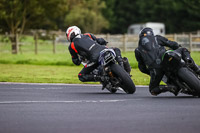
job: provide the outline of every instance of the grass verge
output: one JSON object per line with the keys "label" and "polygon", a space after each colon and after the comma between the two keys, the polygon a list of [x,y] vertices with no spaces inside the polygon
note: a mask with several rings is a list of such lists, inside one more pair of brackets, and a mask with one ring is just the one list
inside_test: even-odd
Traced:
{"label": "grass verge", "polygon": [[[69,52],[65,52],[67,53],[59,53],[55,54],[49,53],[38,54],[36,55],[33,53],[27,53],[15,55],[13,55],[9,53],[0,53],[0,82],[15,82],[36,83],[71,83],[76,84],[83,83],[79,81],[77,76],[79,72],[82,68],[82,66],[78,67],[73,64]],[[128,58],[130,63],[132,67],[133,68],[131,73],[132,77],[133,80],[136,85],[148,85],[149,83],[150,77],[147,75],[143,74],[139,71],[137,66],[137,62],[135,58],[134,52],[125,52],[127,53],[122,53],[122,56]],[[192,52],[191,55],[192,57],[199,66],[200,64],[200,52]],[[91,84],[95,84],[93,83],[88,83]]]}
{"label": "grass verge", "polygon": [[[69,53],[69,51],[65,52],[67,53],[59,53],[55,54],[49,53],[40,53],[36,55],[37,54],[31,53],[26,53],[14,55],[9,53],[0,53],[0,64],[23,64],[40,65],[52,65],[69,66],[74,66],[74,65],[71,60],[71,56]],[[138,68],[138,64],[135,58],[135,56],[134,52],[122,52],[122,56],[125,57],[127,57],[129,60],[131,67],[135,69],[136,68]],[[191,55],[192,57],[199,66],[200,64],[200,52],[192,52]]]}
{"label": "grass verge", "polygon": [[[51,66],[45,65],[47,66],[41,65],[32,65],[12,64],[0,64],[0,73],[1,71],[0,78],[0,82],[15,82],[34,83],[61,83],[78,84],[83,83],[78,80],[78,74],[82,67],[66,66]],[[143,74],[137,69],[132,69],[132,73],[131,71],[133,82],[137,85],[148,85],[150,79],[148,75]],[[84,84],[97,84],[99,83],[91,82],[87,82]]]}
{"label": "grass verge", "polygon": [[[59,53],[55,54],[49,53],[40,53],[36,55],[37,54],[31,53],[27,53],[14,55],[9,53],[0,53],[0,64],[23,64],[40,65],[52,65],[69,66],[74,66],[73,62],[72,64],[71,56],[68,50],[66,53]],[[133,68],[137,68],[137,63],[135,57],[134,52],[125,52],[127,53],[122,53],[123,57],[127,57],[128,58],[130,63],[132,67]]]}

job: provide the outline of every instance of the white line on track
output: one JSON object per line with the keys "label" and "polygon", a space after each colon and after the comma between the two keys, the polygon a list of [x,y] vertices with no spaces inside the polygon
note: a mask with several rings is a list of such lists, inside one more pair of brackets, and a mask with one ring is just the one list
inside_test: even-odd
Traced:
{"label": "white line on track", "polygon": [[117,100],[119,99],[107,100],[76,100],[72,101],[74,100],[68,101],[0,101],[0,104],[24,104],[39,103],[110,103],[121,102],[130,101],[134,101],[143,100],[139,98],[137,99],[121,99]]}
{"label": "white line on track", "polygon": [[[24,104],[39,103],[110,103],[119,102],[123,102],[131,99],[122,99],[120,100],[83,100],[69,101],[0,101],[0,104]],[[139,99],[134,99],[137,100],[141,100]]]}

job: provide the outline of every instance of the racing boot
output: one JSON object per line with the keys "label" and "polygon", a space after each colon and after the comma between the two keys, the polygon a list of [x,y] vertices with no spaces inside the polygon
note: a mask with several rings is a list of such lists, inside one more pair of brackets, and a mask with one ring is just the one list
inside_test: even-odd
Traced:
{"label": "racing boot", "polygon": [[123,63],[125,71],[130,75],[131,69],[130,62],[129,64],[128,58],[124,57],[123,58]]}
{"label": "racing boot", "polygon": [[179,90],[176,86],[172,85],[164,85],[166,86],[161,86],[160,88],[162,92],[167,92],[168,91],[172,93],[176,96],[178,95],[179,91]]}
{"label": "racing boot", "polygon": [[123,60],[121,56],[117,56],[116,59],[116,60],[120,66],[124,69],[124,65]]}
{"label": "racing boot", "polygon": [[199,75],[200,75],[200,69],[198,65],[196,64],[195,63],[191,56],[190,57],[190,53],[187,49],[183,49],[183,54],[184,60],[189,67],[193,70]]}
{"label": "racing boot", "polygon": [[151,94],[155,96],[156,96],[162,93],[167,92],[168,92],[168,91],[172,93],[176,96],[177,96],[179,91],[175,86],[169,85],[159,85],[161,86],[157,87],[150,91]]}
{"label": "racing boot", "polygon": [[113,48],[114,52],[115,50],[116,56],[115,58],[119,65],[124,69],[123,60],[122,58],[120,49],[115,47],[116,48]]}
{"label": "racing boot", "polygon": [[118,62],[119,65],[124,69],[124,66],[123,61]]}
{"label": "racing boot", "polygon": [[192,67],[191,65],[191,67],[198,75],[200,75],[200,69],[198,65],[194,63]]}

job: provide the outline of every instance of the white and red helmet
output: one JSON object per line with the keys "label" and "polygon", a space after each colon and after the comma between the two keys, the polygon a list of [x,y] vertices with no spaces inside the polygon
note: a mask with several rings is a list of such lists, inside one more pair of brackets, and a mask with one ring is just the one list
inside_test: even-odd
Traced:
{"label": "white and red helmet", "polygon": [[80,34],[81,34],[81,30],[76,26],[70,26],[66,31],[67,40],[71,42],[73,38]]}

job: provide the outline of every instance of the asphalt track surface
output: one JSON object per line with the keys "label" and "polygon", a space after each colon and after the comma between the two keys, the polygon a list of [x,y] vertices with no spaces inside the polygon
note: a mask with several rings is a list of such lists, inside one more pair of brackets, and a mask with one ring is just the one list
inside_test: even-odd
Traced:
{"label": "asphalt track surface", "polygon": [[119,91],[115,94],[111,94],[105,90],[101,91],[101,86],[97,85],[82,85],[48,84],[26,84],[4,83],[0,83],[0,133],[200,133],[200,99],[182,94],[176,97],[169,93],[162,94],[156,97],[149,94],[148,87],[137,86],[136,94],[126,94],[122,91]]}

